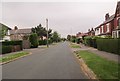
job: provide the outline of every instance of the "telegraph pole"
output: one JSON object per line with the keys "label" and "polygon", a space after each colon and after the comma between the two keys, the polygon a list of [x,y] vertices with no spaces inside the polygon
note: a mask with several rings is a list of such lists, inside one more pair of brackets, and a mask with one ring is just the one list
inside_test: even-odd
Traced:
{"label": "telegraph pole", "polygon": [[48,36],[48,19],[46,17],[46,22],[47,34],[47,47],[49,47]]}

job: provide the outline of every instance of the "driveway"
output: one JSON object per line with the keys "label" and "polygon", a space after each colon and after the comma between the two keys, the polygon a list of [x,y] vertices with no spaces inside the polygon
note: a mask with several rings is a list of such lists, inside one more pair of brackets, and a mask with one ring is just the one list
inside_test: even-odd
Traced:
{"label": "driveway", "polygon": [[85,75],[81,69],[79,64],[77,60],[73,54],[68,42],[64,42],[56,45],[52,46],[49,48],[45,48],[45,50],[40,50],[38,49],[30,51],[33,53],[33,54],[26,57],[22,58],[10,63],[3,65],[2,69],[3,73],[3,74],[2,78],[5,79],[87,79],[86,75]]}

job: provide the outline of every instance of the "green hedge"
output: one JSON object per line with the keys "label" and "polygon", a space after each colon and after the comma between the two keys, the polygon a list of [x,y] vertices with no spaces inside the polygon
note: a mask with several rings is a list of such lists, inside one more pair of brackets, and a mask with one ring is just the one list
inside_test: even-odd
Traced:
{"label": "green hedge", "polygon": [[103,51],[110,52],[111,53],[120,54],[120,39],[97,39],[97,49]]}
{"label": "green hedge", "polygon": [[85,37],[84,40],[84,44],[91,47],[97,48],[96,38],[97,39],[99,38],[97,37],[93,37],[87,36],[89,37]]}
{"label": "green hedge", "polygon": [[[2,49],[1,47],[2,51],[2,54],[8,53],[12,52],[13,48],[11,47],[18,45],[20,45],[20,50],[24,49],[22,47],[22,41],[18,40],[19,41],[3,41],[2,44]],[[16,49],[14,49],[14,51],[19,51]],[[0,52],[1,52],[1,51],[0,50]]]}
{"label": "green hedge", "polygon": [[[39,45],[46,45],[47,44],[47,40],[39,40]],[[48,43],[51,44],[52,42],[52,40],[48,40]]]}
{"label": "green hedge", "polygon": [[8,53],[12,52],[12,46],[10,45],[8,46],[2,46],[2,54]]}
{"label": "green hedge", "polygon": [[12,46],[16,45],[20,45],[22,51],[22,41],[20,40],[17,41],[6,41],[2,42],[2,46],[7,46],[12,45]]}

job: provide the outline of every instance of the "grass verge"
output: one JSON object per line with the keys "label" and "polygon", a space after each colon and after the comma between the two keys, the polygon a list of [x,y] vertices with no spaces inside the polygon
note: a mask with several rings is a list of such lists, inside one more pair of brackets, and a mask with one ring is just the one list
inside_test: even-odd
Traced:
{"label": "grass verge", "polygon": [[18,52],[20,53],[13,54],[3,57],[0,58],[0,63],[5,62],[7,62],[16,58],[29,54],[28,52]]}
{"label": "grass verge", "polygon": [[102,81],[106,81],[108,79],[119,79],[119,76],[120,70],[118,70],[120,66],[120,64],[116,63],[117,62],[110,61],[95,54],[88,51],[78,51],[75,53],[78,53],[83,59],[89,68],[96,74],[98,79],[102,79]]}
{"label": "grass verge", "polygon": [[79,44],[71,43],[71,47],[74,48],[80,48],[80,45]]}

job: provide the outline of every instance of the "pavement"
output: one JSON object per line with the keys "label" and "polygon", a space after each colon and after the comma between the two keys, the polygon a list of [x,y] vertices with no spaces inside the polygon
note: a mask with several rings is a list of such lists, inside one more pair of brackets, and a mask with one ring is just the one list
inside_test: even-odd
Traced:
{"label": "pavement", "polygon": [[119,59],[120,57],[120,56],[116,54],[110,53],[103,51],[101,51],[95,48],[86,46],[84,44],[80,44],[81,48],[72,48],[73,51],[83,50],[87,50],[102,57],[107,59],[113,61],[120,63]]}
{"label": "pavement", "polygon": [[42,50],[38,48],[36,49],[26,50],[32,52],[32,54],[28,56],[17,60],[9,63],[2,66],[2,71],[3,73],[2,78],[5,79],[88,79],[88,78],[83,72],[81,68],[79,63],[76,58],[73,54],[73,53],[70,47],[68,42],[64,42],[57,44],[43,50]]}

